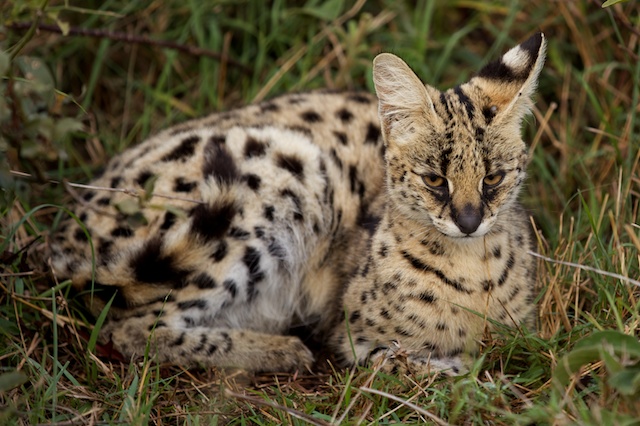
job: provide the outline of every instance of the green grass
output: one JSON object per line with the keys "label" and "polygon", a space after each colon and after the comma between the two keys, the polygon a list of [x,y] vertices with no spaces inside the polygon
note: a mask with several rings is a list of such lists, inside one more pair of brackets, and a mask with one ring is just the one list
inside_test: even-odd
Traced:
{"label": "green grass", "polygon": [[[0,6],[0,168],[0,424],[349,424],[380,424],[422,422],[441,424],[637,424],[640,417],[640,351],[635,344],[640,336],[639,284],[601,274],[602,270],[639,280],[640,234],[638,215],[640,195],[640,50],[637,39],[640,21],[635,0],[602,9],[597,1],[491,0],[416,1],[373,0],[354,3],[341,0],[294,2],[168,0],[159,2],[113,0],[76,2],[15,0]],[[538,252],[552,259],[589,267],[596,271],[539,260],[538,331],[508,330],[488,340],[470,373],[454,379],[387,376],[370,369],[341,370],[328,366],[314,374],[254,376],[235,371],[187,370],[146,361],[130,364],[114,360],[105,347],[90,343],[91,327],[68,282],[55,282],[46,259],[50,233],[66,212],[58,207],[73,200],[64,187],[46,180],[86,182],[97,173],[108,158],[172,123],[290,91],[324,87],[372,90],[370,63],[381,50],[400,54],[424,80],[443,89],[466,80],[480,65],[540,29],[549,39],[548,60],[541,78],[535,113],[524,131],[533,151],[528,183],[522,197],[538,229]],[[46,31],[42,25],[72,29],[67,37]],[[15,25],[38,20],[39,32]],[[32,174],[31,180],[11,174],[10,170]],[[174,42],[173,48],[154,44],[150,40]],[[79,29],[93,32],[96,38],[80,34]]]}

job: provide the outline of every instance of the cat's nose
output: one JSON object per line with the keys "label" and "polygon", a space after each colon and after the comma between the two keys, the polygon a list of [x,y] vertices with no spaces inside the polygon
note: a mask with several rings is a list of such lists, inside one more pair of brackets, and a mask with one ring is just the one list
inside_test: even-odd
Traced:
{"label": "cat's nose", "polygon": [[481,209],[475,208],[470,204],[467,204],[457,215],[454,219],[456,224],[462,233],[469,235],[476,231],[480,224],[482,220],[482,213]]}

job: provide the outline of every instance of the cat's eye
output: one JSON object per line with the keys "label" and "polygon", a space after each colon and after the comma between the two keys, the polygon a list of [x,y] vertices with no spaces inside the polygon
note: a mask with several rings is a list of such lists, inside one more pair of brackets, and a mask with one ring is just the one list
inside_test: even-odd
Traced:
{"label": "cat's eye", "polygon": [[446,187],[446,182],[445,178],[442,177],[434,174],[430,174],[430,175],[423,176],[423,180],[425,184],[432,188],[441,189]]}
{"label": "cat's eye", "polygon": [[490,174],[485,176],[483,180],[484,185],[489,188],[494,187],[501,183],[504,177],[504,173],[502,172],[498,172],[500,173]]}

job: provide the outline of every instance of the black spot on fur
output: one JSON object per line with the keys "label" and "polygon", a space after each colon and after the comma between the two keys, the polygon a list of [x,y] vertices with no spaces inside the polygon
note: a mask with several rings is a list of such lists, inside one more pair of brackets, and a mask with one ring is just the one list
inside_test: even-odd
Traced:
{"label": "black spot on fur", "polygon": [[110,187],[113,188],[117,188],[122,180],[122,178],[118,176],[111,179],[110,183]]}
{"label": "black spot on fur", "polygon": [[196,188],[197,184],[196,182],[191,182],[185,181],[183,177],[179,177],[175,179],[174,184],[174,191],[179,192],[189,193],[190,192],[194,189]]}
{"label": "black spot on fur", "polygon": [[304,219],[303,214],[302,203],[298,195],[294,193],[291,189],[285,189],[280,192],[282,196],[290,198],[293,202],[295,206],[295,210],[293,214],[293,218],[298,221],[302,221]]}
{"label": "black spot on fur", "polygon": [[85,201],[90,202],[92,199],[96,194],[94,191],[87,191],[82,195],[82,199]]}
{"label": "black spot on fur", "polygon": [[262,157],[266,152],[266,144],[257,140],[253,137],[249,136],[246,141],[244,152],[245,157],[247,158]]}
{"label": "black spot on fur", "polygon": [[270,221],[273,222],[274,218],[275,207],[270,205],[266,205],[265,207],[264,205],[264,213],[263,213],[265,218]]}
{"label": "black spot on fur", "polygon": [[482,283],[483,290],[486,292],[490,291],[494,288],[494,284],[492,280],[483,280]]}
{"label": "black spot on fur", "polygon": [[430,291],[427,290],[422,292],[417,295],[416,296],[417,299],[425,303],[431,304],[435,302],[436,299],[434,294]]}
{"label": "black spot on fur", "polygon": [[397,286],[395,283],[389,282],[385,282],[382,286],[382,292],[384,295],[388,295],[391,292],[397,288]]}
{"label": "black spot on fur", "polygon": [[266,102],[262,104],[261,103],[260,108],[262,112],[276,112],[280,110],[279,106],[272,102]]}
{"label": "black spot on fur", "polygon": [[495,246],[492,251],[493,257],[497,258],[498,260],[501,256],[501,247],[499,246]]}
{"label": "black spot on fur", "polygon": [[232,220],[236,213],[236,209],[232,204],[225,203],[211,205],[203,204],[199,205],[191,211],[192,221],[191,226],[191,230],[207,240],[218,239],[222,237],[229,228]]}
{"label": "black spot on fur", "polygon": [[164,216],[164,218],[163,222],[160,227],[161,230],[165,230],[165,231],[171,228],[175,222],[177,216],[173,213],[171,211],[167,211]]}
{"label": "black spot on fur", "polygon": [[167,162],[170,161],[176,161],[184,159],[193,156],[195,149],[196,145],[200,142],[200,138],[197,136],[190,136],[181,141],[181,143],[170,152],[161,158],[161,161]]}
{"label": "black spot on fur", "polygon": [[168,282],[177,287],[185,286],[183,278],[188,271],[178,268],[175,264],[174,258],[162,252],[162,240],[156,237],[149,240],[130,260],[130,265],[134,272],[135,276],[138,281],[149,283],[163,283]]}
{"label": "black spot on fur", "polygon": [[420,271],[425,272],[431,273],[435,275],[445,284],[449,286],[462,293],[471,294],[472,291],[463,287],[461,283],[457,281],[447,278],[442,271],[424,263],[419,259],[415,257],[406,251],[402,251],[403,257],[416,269]]}
{"label": "black spot on fur", "polygon": [[350,186],[351,192],[356,193],[358,189],[357,168],[353,165],[349,167],[349,176]]}
{"label": "black spot on fur", "polygon": [[300,115],[303,120],[310,123],[314,123],[321,122],[322,118],[317,112],[309,110],[304,112]]}
{"label": "black spot on fur", "polygon": [[388,253],[388,246],[383,243],[382,244],[379,250],[378,254],[383,258],[387,257]]}
{"label": "black spot on fur", "polygon": [[207,349],[207,354],[210,356],[214,354],[218,349],[218,346],[212,343],[212,344],[209,345]]}
{"label": "black spot on fur", "polygon": [[257,238],[263,239],[265,235],[265,232],[263,227],[259,226],[255,226],[254,228],[254,232]]}
{"label": "black spot on fur", "polygon": [[495,110],[491,107],[489,106],[485,106],[487,107],[483,107],[482,112],[485,119],[485,121],[487,125],[491,123],[494,117],[497,110]]}
{"label": "black spot on fur", "polygon": [[377,124],[373,123],[369,123],[367,129],[366,137],[365,138],[365,142],[368,143],[376,144],[378,141],[381,133],[380,128]]}
{"label": "black spot on fur", "polygon": [[448,329],[448,326],[444,323],[442,322],[438,322],[436,325],[436,329],[440,331],[444,331]]}
{"label": "black spot on fur", "polygon": [[235,163],[232,157],[227,150],[224,145],[209,142],[205,149],[204,159],[202,168],[203,178],[213,177],[219,184],[231,185],[234,182],[239,180],[239,174]]}
{"label": "black spot on fur", "polygon": [[223,282],[223,286],[230,294],[232,298],[235,298],[237,293],[237,285],[234,280],[228,279]]}
{"label": "black spot on fur", "polygon": [[294,156],[290,155],[286,155],[281,153],[276,158],[276,162],[277,166],[284,169],[288,171],[301,181],[304,177],[304,167],[302,161],[298,158]]}
{"label": "black spot on fur", "polygon": [[506,263],[505,267],[500,276],[498,282],[498,286],[502,286],[506,281],[508,277],[510,271],[512,270],[515,265],[515,258],[513,253],[510,253],[510,255]]}
{"label": "black spot on fur", "polygon": [[431,254],[435,256],[442,256],[446,253],[445,249],[443,245],[436,241],[421,241],[421,243],[427,247],[430,253]]}
{"label": "black spot on fur", "polygon": [[450,109],[447,98],[444,92],[441,92],[440,97],[440,101],[443,106],[444,107],[448,117],[448,119],[450,122],[453,118],[453,114]]}
{"label": "black spot on fur", "polygon": [[101,242],[101,243],[98,247],[98,253],[106,265],[106,258],[111,255],[111,250],[113,246],[113,242],[108,240],[106,240]]}
{"label": "black spot on fur", "polygon": [[353,115],[350,111],[345,108],[342,108],[336,112],[336,116],[344,123],[347,124],[352,120],[354,116]]}
{"label": "black spot on fur", "polygon": [[249,232],[237,227],[233,227],[229,229],[229,236],[235,239],[241,240],[245,240],[249,239],[251,235]]}
{"label": "black spot on fur", "polygon": [[217,285],[214,279],[209,274],[205,273],[199,273],[193,280],[193,282],[198,288],[203,289],[211,289],[216,287]]}
{"label": "black spot on fur", "polygon": [[267,249],[270,255],[279,260],[281,260],[285,259],[286,255],[286,251],[284,249],[277,240],[273,239],[269,242]]}
{"label": "black spot on fur", "polygon": [[336,166],[341,170],[343,169],[343,164],[341,159],[334,148],[333,147],[330,151],[330,155]]}
{"label": "black spot on fur", "polygon": [[360,311],[355,311],[353,312],[352,312],[349,318],[349,323],[353,324],[354,323],[361,317],[361,315]]}
{"label": "black spot on fur", "polygon": [[450,163],[450,158],[449,158],[452,153],[452,149],[453,148],[449,147],[442,151],[440,156],[441,158],[440,168],[442,177],[447,175],[447,173],[448,167]]}
{"label": "black spot on fur", "polygon": [[460,86],[456,86],[454,89],[454,93],[457,95],[459,100],[465,108],[468,116],[469,120],[472,120],[475,113],[475,108],[471,100],[464,92]]}
{"label": "black spot on fur", "polygon": [[120,226],[118,227],[113,229],[110,234],[114,237],[128,238],[133,236],[134,235],[134,231],[130,228],[126,226]]}
{"label": "black spot on fur", "polygon": [[413,335],[410,332],[398,326],[397,325],[394,329],[395,332],[400,335],[406,337],[410,337]]}
{"label": "black spot on fur", "polygon": [[123,309],[127,308],[128,305],[127,301],[119,287],[115,286],[107,285],[97,282],[91,283],[91,281],[87,281],[83,287],[88,290],[93,290],[93,295],[106,303],[113,298],[112,307]]}
{"label": "black spot on fur", "polygon": [[139,173],[137,177],[135,178],[135,182],[140,186],[144,186],[145,183],[153,176],[152,173],[146,170],[143,170],[143,171]]}
{"label": "black spot on fur", "polygon": [[84,230],[80,228],[78,228],[74,233],[74,239],[79,242],[87,242],[88,240],[87,235],[86,235]]}
{"label": "black spot on fur", "polygon": [[183,311],[189,309],[194,308],[198,309],[203,310],[207,308],[207,304],[206,300],[200,299],[193,299],[195,300],[190,300],[179,302],[177,305],[178,309],[183,310]]}
{"label": "black spot on fur", "polygon": [[186,332],[183,331],[174,342],[170,343],[170,346],[181,346],[185,343],[184,342],[186,336]]}
{"label": "black spot on fur", "polygon": [[260,264],[261,256],[259,251],[253,247],[249,246],[245,249],[245,253],[242,260],[249,271],[249,279],[247,285],[247,295],[248,301],[252,301],[257,294],[256,284],[262,281],[265,277],[264,272],[260,268]]}
{"label": "black spot on fur", "polygon": [[358,223],[360,227],[367,230],[370,235],[371,235],[375,232],[379,225],[381,218],[368,213],[361,212],[358,219]]}
{"label": "black spot on fur", "polygon": [[96,203],[101,206],[106,206],[110,204],[111,199],[108,197],[104,197],[97,200]]}
{"label": "black spot on fur", "polygon": [[355,93],[348,96],[348,99],[361,104],[370,104],[373,100],[367,96],[362,94]]}
{"label": "black spot on fur", "polygon": [[243,178],[247,184],[252,190],[256,191],[260,189],[261,182],[261,178],[258,176],[254,174],[247,174],[243,176]]}
{"label": "black spot on fur", "polygon": [[221,145],[225,143],[226,141],[226,136],[224,135],[214,135],[210,137],[209,141],[209,145]]}
{"label": "black spot on fur", "polygon": [[348,140],[347,136],[345,132],[338,131],[334,131],[333,133],[341,144],[346,146],[348,144]]}
{"label": "black spot on fur", "polygon": [[226,241],[224,240],[220,240],[217,245],[216,250],[212,253],[210,257],[216,262],[219,262],[224,259],[228,252],[228,245]]}

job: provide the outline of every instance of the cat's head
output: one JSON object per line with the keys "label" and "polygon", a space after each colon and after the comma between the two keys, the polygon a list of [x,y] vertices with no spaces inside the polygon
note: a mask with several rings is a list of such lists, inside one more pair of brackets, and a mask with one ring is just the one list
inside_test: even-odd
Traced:
{"label": "cat's head", "polygon": [[379,101],[379,109],[388,166],[387,183],[392,207],[398,212],[428,225],[432,224],[443,234],[453,237],[478,237],[490,232],[498,217],[511,206],[525,177],[525,169],[528,162],[528,149],[521,136],[521,123],[532,107],[531,98],[537,85],[537,79],[544,62],[546,41],[542,33],[538,33],[481,69],[469,82],[443,92],[422,83],[411,69],[400,58],[385,52],[374,59],[373,76]]}

